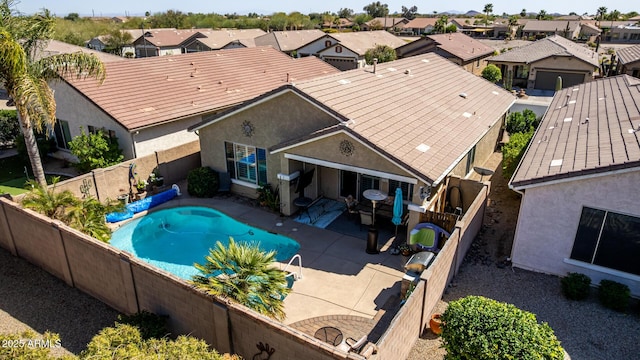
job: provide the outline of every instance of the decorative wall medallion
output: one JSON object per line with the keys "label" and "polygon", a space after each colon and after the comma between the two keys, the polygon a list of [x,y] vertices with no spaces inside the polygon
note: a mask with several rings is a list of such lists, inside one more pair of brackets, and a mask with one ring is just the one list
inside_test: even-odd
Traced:
{"label": "decorative wall medallion", "polygon": [[355,149],[353,144],[348,140],[342,140],[340,144],[340,152],[345,156],[352,156]]}
{"label": "decorative wall medallion", "polygon": [[242,130],[245,136],[250,137],[253,135],[254,131],[254,127],[250,121],[246,120],[241,124]]}

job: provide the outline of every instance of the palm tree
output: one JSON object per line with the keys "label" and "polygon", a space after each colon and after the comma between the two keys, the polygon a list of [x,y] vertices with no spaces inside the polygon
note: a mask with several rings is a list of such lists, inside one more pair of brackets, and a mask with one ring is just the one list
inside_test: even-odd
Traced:
{"label": "palm tree", "polygon": [[67,219],[67,208],[76,204],[77,200],[72,193],[68,190],[60,192],[56,192],[56,187],[59,177],[54,177],[52,181],[52,187],[48,188],[32,180],[28,184],[32,186],[32,190],[26,194],[22,201],[23,206],[54,219],[64,221]]}
{"label": "palm tree", "polygon": [[525,8],[523,8],[520,13],[520,16],[523,18],[527,17],[527,13]]}
{"label": "palm tree", "polygon": [[547,16],[547,14],[546,10],[542,9],[544,10],[540,10],[537,16],[537,20],[545,20]]}
{"label": "palm tree", "polygon": [[284,272],[271,266],[275,258],[275,251],[266,253],[260,250],[257,246],[238,244],[230,237],[227,247],[218,241],[214,249],[209,249],[209,255],[205,257],[205,264],[193,264],[203,275],[195,275],[190,283],[209,294],[228,298],[246,306],[260,313],[279,320],[284,319],[283,299],[289,292]]}
{"label": "palm tree", "polygon": [[105,220],[105,215],[110,212],[120,211],[125,207],[120,201],[111,201],[106,204],[102,204],[99,200],[93,197],[89,197],[82,200],[78,200],[72,205],[68,207],[66,211],[67,215],[67,223],[73,228],[104,242],[109,242],[112,233]]}
{"label": "palm tree", "polygon": [[42,187],[47,185],[33,130],[42,130],[55,124],[56,105],[53,92],[49,86],[48,81],[58,79],[62,76],[73,75],[80,77],[95,77],[102,82],[106,75],[104,65],[95,55],[89,55],[81,52],[70,54],[61,54],[36,60],[37,54],[53,36],[55,20],[47,10],[32,16],[22,16],[13,10],[14,0],[0,0],[0,77],[9,96],[15,103],[21,128],[35,179]]}
{"label": "palm tree", "polygon": [[596,18],[598,21],[598,27],[600,27],[600,24],[607,12],[607,7],[603,6],[602,6],[600,7],[599,7],[596,14]]}
{"label": "palm tree", "polygon": [[484,5],[485,18],[485,27],[488,26],[488,22],[489,14],[492,13],[493,9],[493,5],[491,3]]}

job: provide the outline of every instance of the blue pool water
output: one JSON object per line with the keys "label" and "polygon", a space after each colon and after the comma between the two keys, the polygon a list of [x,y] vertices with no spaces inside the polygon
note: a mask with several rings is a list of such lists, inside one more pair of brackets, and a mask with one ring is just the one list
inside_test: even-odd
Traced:
{"label": "blue pool water", "polygon": [[172,273],[189,281],[193,275],[199,274],[193,263],[204,263],[204,257],[208,255],[210,248],[214,248],[217,240],[226,245],[230,236],[238,243],[249,243],[258,245],[263,251],[276,251],[276,261],[285,262],[298,252],[300,245],[294,240],[285,236],[269,232],[249,226],[213,209],[205,207],[178,207],[154,212],[128,223],[115,231],[112,235],[110,244],[119,249],[129,252],[148,263]]}

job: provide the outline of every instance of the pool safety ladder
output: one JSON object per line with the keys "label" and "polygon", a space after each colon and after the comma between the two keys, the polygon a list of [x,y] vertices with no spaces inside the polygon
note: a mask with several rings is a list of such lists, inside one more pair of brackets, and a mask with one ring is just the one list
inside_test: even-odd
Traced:
{"label": "pool safety ladder", "polygon": [[286,276],[293,276],[295,281],[296,280],[302,279],[302,264],[301,255],[299,254],[295,254],[291,259],[288,264],[284,267],[283,271],[286,272],[290,265],[297,259],[298,261],[298,271],[297,273],[293,272],[289,272]]}

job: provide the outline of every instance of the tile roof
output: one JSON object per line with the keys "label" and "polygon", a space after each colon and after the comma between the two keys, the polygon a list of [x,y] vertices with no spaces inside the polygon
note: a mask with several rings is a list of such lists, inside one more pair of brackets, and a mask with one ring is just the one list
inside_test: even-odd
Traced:
{"label": "tile roof", "polygon": [[107,76],[103,84],[99,86],[94,80],[70,77],[65,80],[126,128],[130,130],[175,120],[203,113],[208,113],[241,103],[287,83],[288,82],[340,72],[332,66],[314,57],[299,59],[294,59],[272,48],[260,47],[201,52],[169,56],[134,59],[122,62],[106,63]]}
{"label": "tile roof", "polygon": [[409,21],[407,24],[403,25],[403,28],[425,28],[430,26],[433,27],[438,20],[438,18],[429,18],[419,17],[417,18],[413,18],[415,19]]}
{"label": "tile roof", "polygon": [[524,26],[522,32],[549,32],[564,31],[568,26],[568,31],[572,33],[580,25],[580,21],[558,20],[529,20]]}
{"label": "tile roof", "polygon": [[407,42],[400,38],[384,30],[380,30],[376,31],[367,31],[355,32],[333,33],[329,35],[336,39],[343,46],[355,52],[359,55],[363,56],[367,50],[374,48],[378,45],[387,45],[394,49],[407,44]]}
{"label": "tile roof", "polygon": [[336,131],[347,131],[396,160],[406,168],[422,175],[426,182],[439,182],[449,173],[451,169],[470,149],[507,111],[515,100],[512,94],[480,77],[476,76],[438,55],[430,53],[411,57],[377,65],[375,74],[371,66],[298,82],[294,87],[347,122],[348,126],[338,127]]}
{"label": "tile roof", "polygon": [[509,51],[487,59],[490,62],[511,62],[528,64],[553,56],[573,56],[596,67],[599,66],[597,54],[593,51],[584,46],[577,44],[558,35],[554,35],[514,49]]}
{"label": "tile roof", "polygon": [[628,64],[640,61],[640,44],[636,45],[622,49],[617,50],[616,53],[619,61],[623,64]]}
{"label": "tile roof", "polygon": [[201,32],[205,37],[196,39],[196,41],[200,42],[208,47],[212,49],[220,49],[232,42],[238,40],[243,40],[248,39],[255,44],[253,39],[259,36],[266,34],[266,32],[260,29],[227,29],[223,30],[214,30]]}
{"label": "tile roof", "polygon": [[104,52],[94,50],[84,47],[78,46],[55,40],[50,40],[47,45],[43,50],[38,50],[38,53],[36,54],[36,58],[39,58],[51,56],[59,54],[81,52],[88,54],[93,54],[97,56],[101,61],[105,63],[110,62],[120,62],[127,59],[123,57],[111,54]]}
{"label": "tile roof", "polygon": [[[149,43],[155,46],[160,47],[177,46],[192,37],[204,37],[203,32],[212,31],[211,29],[156,29],[146,30],[145,28],[145,33],[147,33],[151,36],[146,36],[145,40]],[[142,35],[135,40],[137,43],[142,37]]]}
{"label": "tile roof", "polygon": [[296,50],[305,45],[325,35],[323,31],[315,29],[313,30],[285,31],[274,31],[255,38],[255,42],[256,46],[271,46],[278,50],[285,52],[288,52]]}
{"label": "tile roof", "polygon": [[510,183],[516,189],[551,181],[571,178],[629,168],[640,168],[640,132],[634,131],[640,129],[640,81],[625,74],[593,81],[558,91],[555,95]]}
{"label": "tile roof", "polygon": [[371,26],[375,23],[377,22],[378,23],[384,27],[393,27],[399,25],[409,20],[405,19],[407,18],[389,17],[377,17],[370,20],[365,23],[366,25]]}
{"label": "tile roof", "polygon": [[443,34],[427,35],[427,38],[434,40],[438,45],[439,48],[465,61],[493,54],[494,50],[493,48],[482,43],[462,33],[457,32],[455,33]]}

